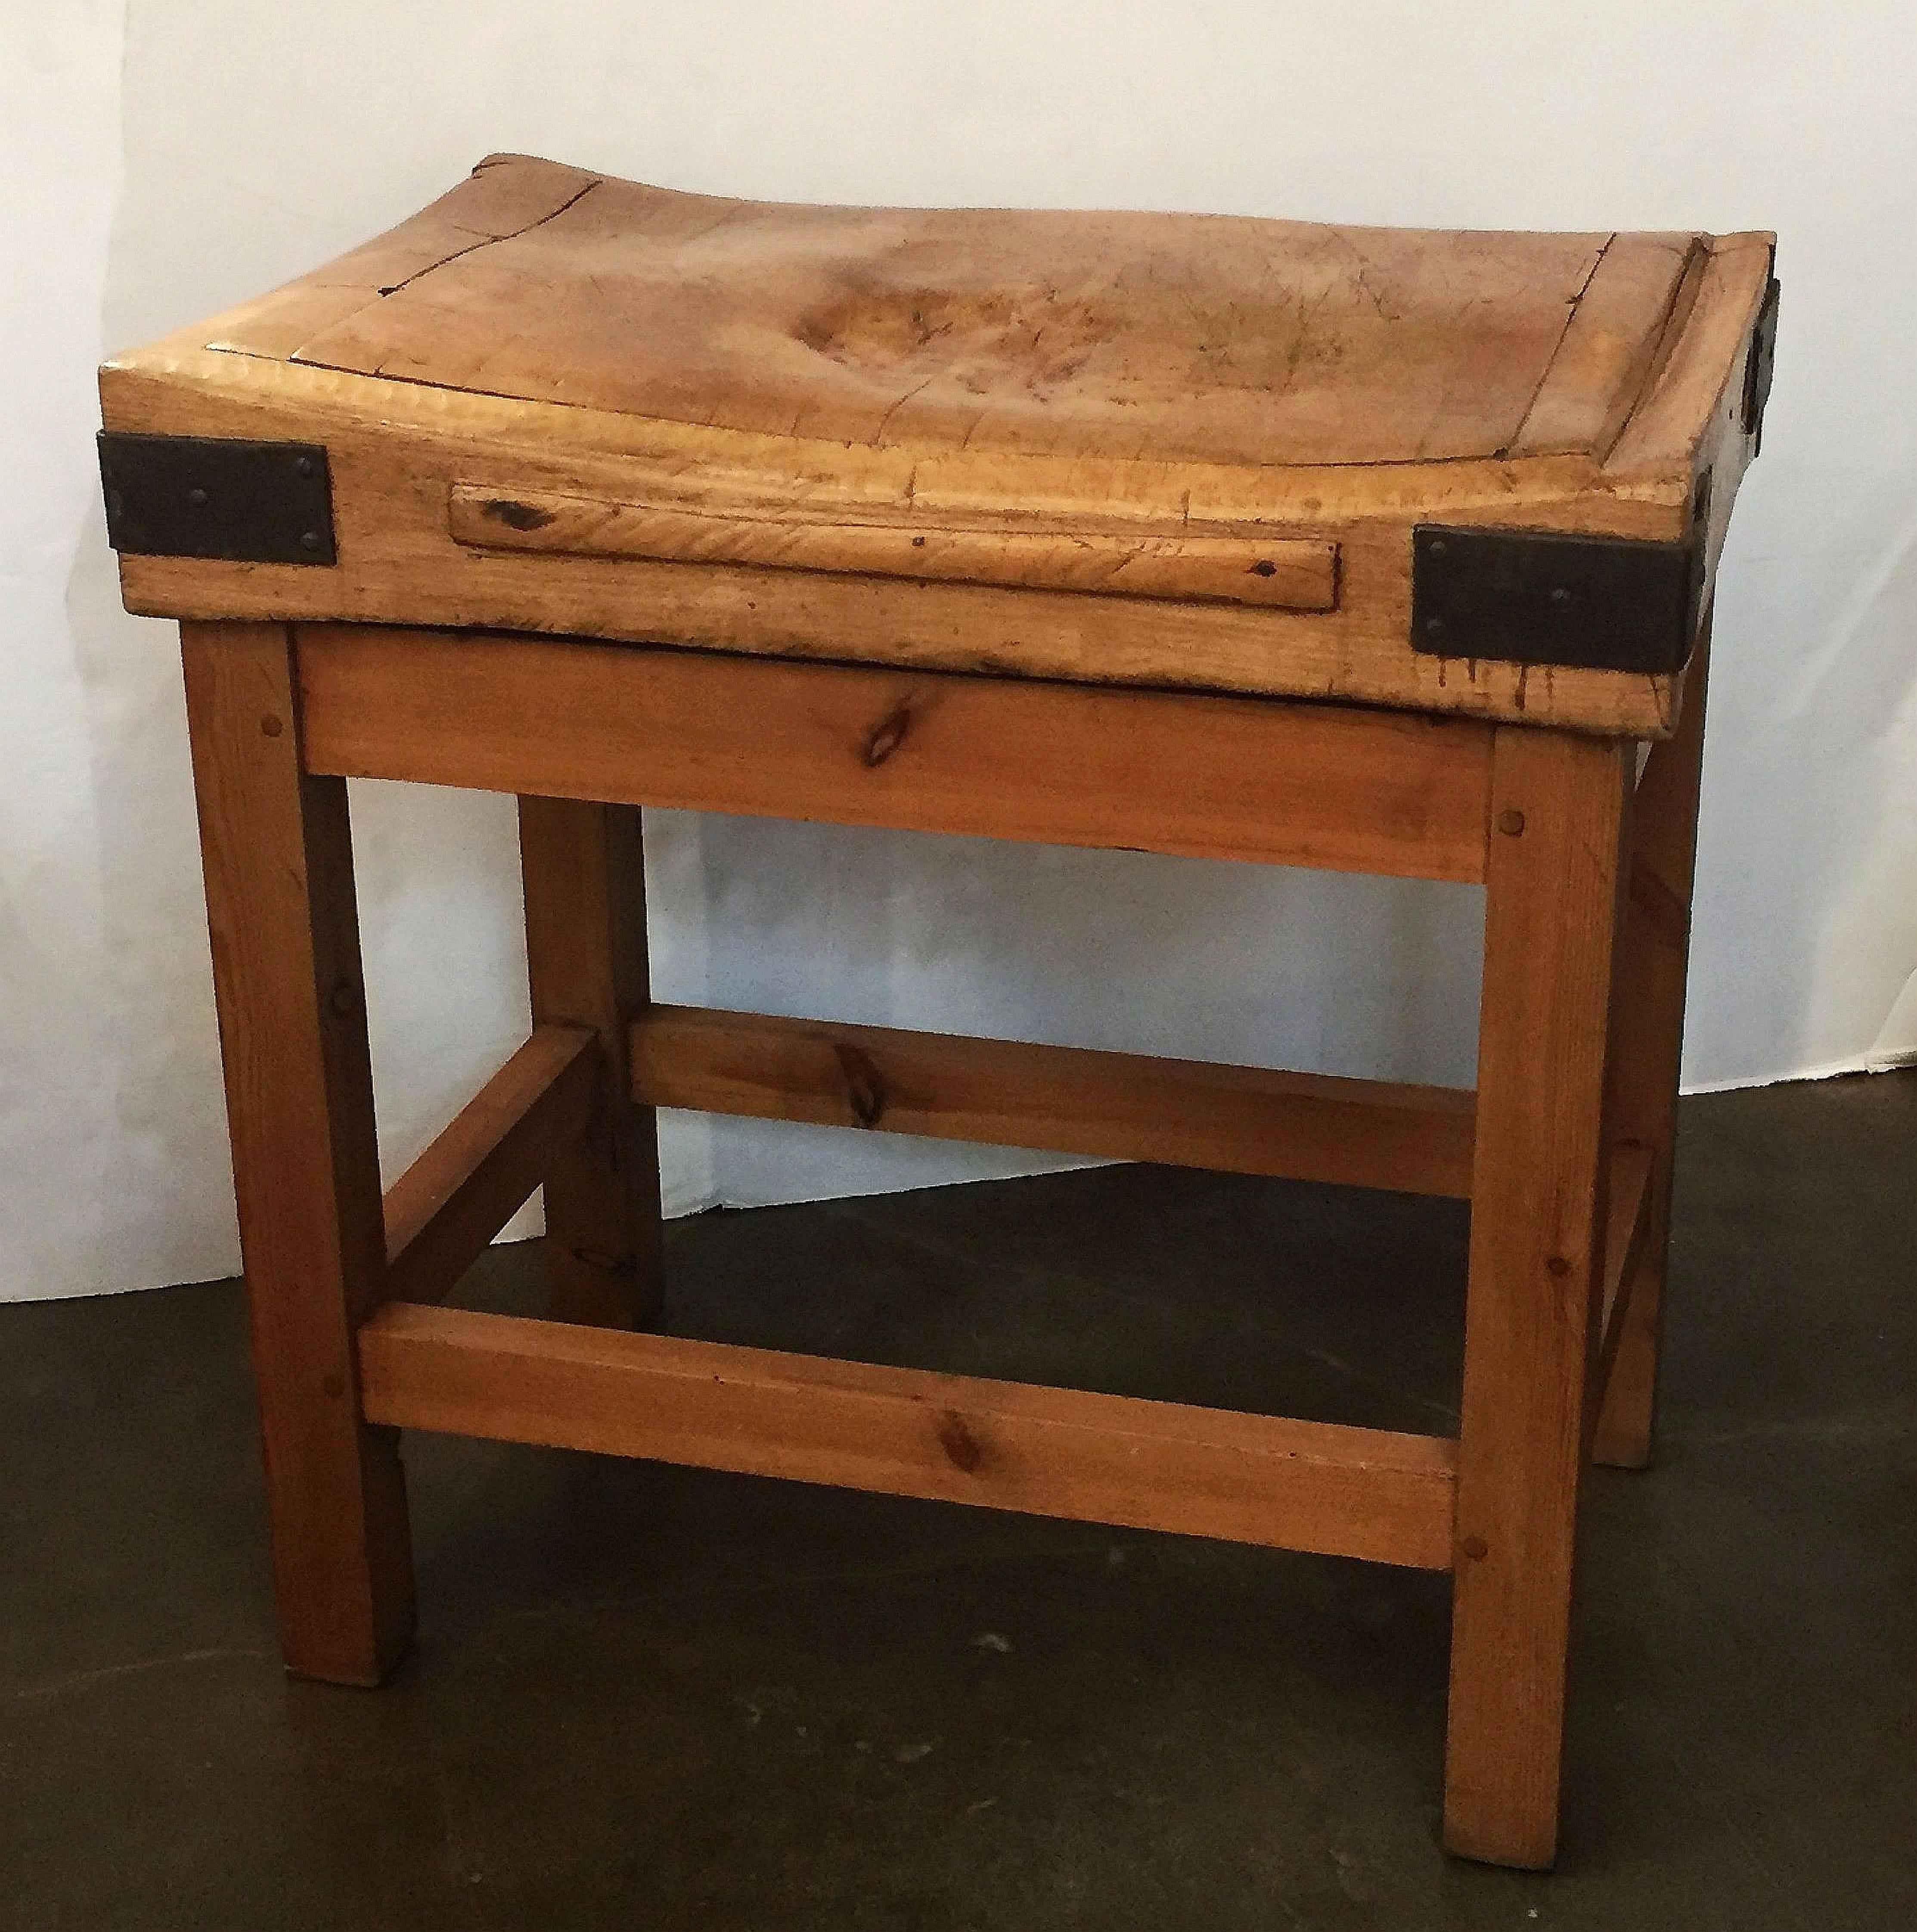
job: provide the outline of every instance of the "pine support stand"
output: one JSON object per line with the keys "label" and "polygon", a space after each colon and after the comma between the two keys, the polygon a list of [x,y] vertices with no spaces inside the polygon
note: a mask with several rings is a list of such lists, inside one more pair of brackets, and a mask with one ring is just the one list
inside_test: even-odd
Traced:
{"label": "pine support stand", "polygon": [[[310,1678],[376,1684],[407,1648],[415,1615],[399,1435],[413,1429],[567,1447],[1448,1570],[1454,1598],[1444,1835],[1460,1854],[1538,1868],[1556,1852],[1580,1489],[1591,1460],[1637,1467],[1649,1456],[1701,752],[1710,585],[1732,494],[1756,441],[1774,302],[1768,237],[1364,237],[1327,253],[1320,232],[1280,224],[1247,268],[1231,236],[1160,217],[936,216],[722,204],[731,252],[712,256],[706,203],[510,158],[332,270],[107,367],[104,466],[129,604],[179,620],[286,1660]],[[1472,1211],[1460,1425],[1451,1439],[814,1359],[662,1335],[656,1108],[668,1106],[1467,1198]],[[710,809],[1483,884],[1486,910],[1475,1092],[655,1005],[647,984],[641,808]],[[346,782],[370,776],[471,787],[518,797],[533,1022],[529,1038],[382,1198],[380,1192]],[[1178,321],[1065,285],[1118,247],[1240,315],[1276,261],[1342,296],[1351,398],[1270,382],[1217,399],[1193,386]],[[533,1188],[546,1189],[550,1318],[507,1318],[448,1305],[461,1274]],[[996,443],[991,406],[1012,355],[982,323],[981,280],[1078,319],[1083,359],[1026,370]],[[1499,342],[1538,342],[1502,400],[1466,304],[1443,310],[1480,397],[1420,364],[1432,310],[1463,277],[1510,309]],[[703,312],[622,362],[616,328],[668,320],[689,264],[778,350],[736,367],[741,332]],[[584,295],[568,238],[600,278],[626,248],[622,308]],[[856,292],[833,309],[793,264],[826,258]],[[1127,374],[1098,374],[1102,346],[1131,330]]]}

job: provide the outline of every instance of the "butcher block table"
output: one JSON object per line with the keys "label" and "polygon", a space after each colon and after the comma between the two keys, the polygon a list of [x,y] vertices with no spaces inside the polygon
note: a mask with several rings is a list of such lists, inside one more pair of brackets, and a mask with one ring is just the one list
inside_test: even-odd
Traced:
{"label": "butcher block table", "polygon": [[[286,1660],[305,1676],[374,1684],[407,1648],[415,1616],[399,1432],[415,1428],[635,1456],[1448,1570],[1454,1594],[1444,1836],[1473,1858],[1542,1867],[1556,1850],[1576,1504],[1586,1462],[1642,1466],[1650,1452],[1712,585],[1733,495],[1759,439],[1776,313],[1769,236],[1430,232],[1184,215],[788,206],[676,193],[503,155],[394,230],[285,287],[105,366],[102,475],[128,607],[179,622]],[[662,1288],[655,1108],[688,1108],[1460,1197],[1472,1203],[1460,1426],[1452,1439],[781,1354],[651,1333]],[[1486,889],[1477,1088],[1455,1090],[657,1005],[648,996],[640,808],[671,806],[1469,882]],[[518,795],[531,987],[531,1036],[382,1199],[345,781],[421,780]],[[460,1310],[446,1296],[514,1208],[544,1186],[550,1320]]]}

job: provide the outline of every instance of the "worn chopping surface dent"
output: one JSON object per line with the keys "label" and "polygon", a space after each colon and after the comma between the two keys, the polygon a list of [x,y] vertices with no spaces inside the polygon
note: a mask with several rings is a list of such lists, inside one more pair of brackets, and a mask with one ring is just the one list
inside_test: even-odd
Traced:
{"label": "worn chopping surface dent", "polygon": [[[1599,449],[1622,427],[1699,244],[1693,236],[1435,232],[1188,214],[797,206],[677,193],[518,158],[501,158],[392,233],[261,304],[212,344],[344,371],[711,427],[880,446],[912,444],[1245,464],[1358,464]],[[1591,340],[1574,326],[1587,307],[1600,318]]]}

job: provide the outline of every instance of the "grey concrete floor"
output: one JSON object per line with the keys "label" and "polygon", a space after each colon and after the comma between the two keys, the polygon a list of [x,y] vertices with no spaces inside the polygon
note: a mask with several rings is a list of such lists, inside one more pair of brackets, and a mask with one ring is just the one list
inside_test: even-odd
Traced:
{"label": "grey concrete floor", "polygon": [[[1683,1932],[1909,1932],[1917,1904],[1917,1075],[1699,1098],[1684,1105],[1664,1432],[1654,1470],[1593,1478],[1575,1670],[1564,1853],[1555,1876],[1515,1876],[1448,1862],[1436,1844],[1448,1606],[1444,1579],[1344,1562],[526,1449],[420,1438],[410,1446],[423,1619],[417,1656],[377,1694],[286,1682],[275,1663],[239,1293],[232,1283],[0,1311],[0,1924],[10,1928],[1683,1928]],[[717,1338],[1386,1426],[1443,1430],[1454,1414],[1466,1216],[1459,1206],[1163,1170],[1121,1168],[873,1200],[705,1216],[670,1231],[673,1328]],[[472,1298],[501,1308],[536,1306],[536,1250],[499,1250],[478,1270]]]}

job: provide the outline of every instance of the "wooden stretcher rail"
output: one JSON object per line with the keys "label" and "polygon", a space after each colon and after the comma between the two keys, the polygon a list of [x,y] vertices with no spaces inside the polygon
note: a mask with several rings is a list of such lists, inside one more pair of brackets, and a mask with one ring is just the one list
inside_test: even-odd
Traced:
{"label": "wooden stretcher rail", "polygon": [[428,1303],[442,1299],[544,1177],[553,1156],[586,1129],[594,1105],[600,1064],[597,1036],[585,1028],[542,1024],[393,1185],[383,1201],[388,1257],[386,1292],[391,1300]]}
{"label": "wooden stretcher rail", "polygon": [[1145,1056],[689,1008],[655,1006],[632,1028],[633,1098],[646,1104],[1465,1198],[1470,1192],[1474,1100],[1469,1091],[1231,1066]]}
{"label": "wooden stretcher rail", "polygon": [[304,757],[314,773],[398,778],[610,803],[661,806],[1460,880],[1484,877],[1491,730],[1475,721],[1427,718],[1324,704],[849,665],[479,632],[322,624],[298,627]]}
{"label": "wooden stretcher rail", "polygon": [[793,1355],[725,1345],[458,1310],[388,1304],[358,1328],[358,1344],[364,1414],[376,1424],[560,1447],[1441,1569],[1450,1564],[1454,1445],[1448,1440]]}

